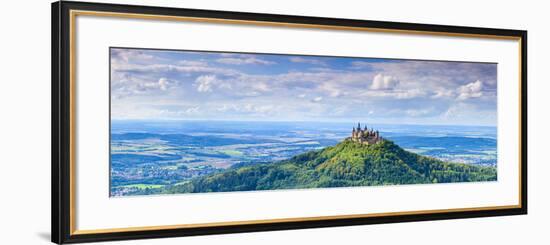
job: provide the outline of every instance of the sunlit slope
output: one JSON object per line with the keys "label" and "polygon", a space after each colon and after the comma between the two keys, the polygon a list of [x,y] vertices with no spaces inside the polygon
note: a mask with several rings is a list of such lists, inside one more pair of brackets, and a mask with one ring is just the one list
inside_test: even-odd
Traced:
{"label": "sunlit slope", "polygon": [[367,145],[345,140],[332,147],[328,147],[321,150],[308,152],[277,163],[253,165],[229,169],[221,173],[196,178],[182,184],[166,187],[160,191],[164,193],[187,193],[241,191],[306,188],[360,186],[433,183],[492,181],[497,179],[496,168],[445,162],[406,151],[391,141],[385,140],[373,145]]}

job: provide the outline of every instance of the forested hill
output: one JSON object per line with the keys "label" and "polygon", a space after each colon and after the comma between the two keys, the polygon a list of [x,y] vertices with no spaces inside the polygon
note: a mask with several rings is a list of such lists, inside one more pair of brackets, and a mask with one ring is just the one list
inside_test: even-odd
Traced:
{"label": "forested hill", "polygon": [[332,147],[328,147],[321,150],[304,153],[287,160],[270,164],[262,164],[229,169],[221,173],[195,178],[188,182],[178,185],[166,187],[159,191],[166,193],[215,192],[261,190],[328,187],[361,186],[404,184],[457,182],[486,181],[497,180],[496,168],[454,163],[447,163],[433,158],[421,156],[407,151],[390,141],[386,140],[373,145],[366,145],[345,140]]}

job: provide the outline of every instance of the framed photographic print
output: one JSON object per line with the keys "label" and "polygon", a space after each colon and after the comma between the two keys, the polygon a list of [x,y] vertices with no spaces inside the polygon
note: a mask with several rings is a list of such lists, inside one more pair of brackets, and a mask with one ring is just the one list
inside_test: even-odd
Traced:
{"label": "framed photographic print", "polygon": [[52,242],[68,243],[371,224],[522,214],[527,214],[527,31],[327,18],[62,1],[52,4]]}

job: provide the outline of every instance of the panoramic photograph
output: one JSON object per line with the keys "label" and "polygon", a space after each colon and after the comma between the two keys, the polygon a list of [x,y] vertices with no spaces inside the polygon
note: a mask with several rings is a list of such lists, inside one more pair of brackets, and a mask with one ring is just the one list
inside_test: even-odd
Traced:
{"label": "panoramic photograph", "polygon": [[110,197],[128,196],[323,188],[478,182],[497,181],[497,63],[413,60],[378,58],[321,56],[123,48],[114,48],[110,49]]}

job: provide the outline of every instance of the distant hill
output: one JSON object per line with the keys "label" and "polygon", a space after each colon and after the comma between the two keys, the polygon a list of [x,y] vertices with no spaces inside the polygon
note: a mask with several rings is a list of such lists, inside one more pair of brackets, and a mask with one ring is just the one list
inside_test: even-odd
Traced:
{"label": "distant hill", "polygon": [[285,189],[331,187],[362,186],[431,183],[493,181],[497,179],[496,168],[445,162],[406,151],[391,141],[385,140],[373,145],[367,145],[354,142],[348,139],[334,146],[298,155],[290,159],[276,163],[245,166],[229,169],[221,173],[199,177],[178,185],[168,186],[159,191],[163,193],[193,193]]}

